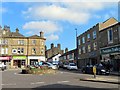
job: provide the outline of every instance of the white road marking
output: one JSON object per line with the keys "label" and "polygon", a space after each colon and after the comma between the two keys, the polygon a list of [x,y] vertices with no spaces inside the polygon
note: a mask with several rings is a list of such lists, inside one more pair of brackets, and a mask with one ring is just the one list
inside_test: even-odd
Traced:
{"label": "white road marking", "polygon": [[71,81],[59,81],[56,83],[66,83]]}
{"label": "white road marking", "polygon": [[36,83],[31,83],[31,85],[38,84],[42,84],[46,82],[34,82]]}
{"label": "white road marking", "polygon": [[5,86],[6,85],[16,85],[16,83],[12,83],[14,84],[11,83],[9,84],[0,84]]}

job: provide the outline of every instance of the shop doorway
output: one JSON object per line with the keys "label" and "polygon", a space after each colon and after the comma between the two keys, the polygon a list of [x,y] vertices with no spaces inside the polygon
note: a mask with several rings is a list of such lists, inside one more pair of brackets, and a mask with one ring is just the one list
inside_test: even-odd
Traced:
{"label": "shop doorway", "polygon": [[38,61],[38,59],[30,59],[30,65],[34,65],[36,61],[37,63]]}

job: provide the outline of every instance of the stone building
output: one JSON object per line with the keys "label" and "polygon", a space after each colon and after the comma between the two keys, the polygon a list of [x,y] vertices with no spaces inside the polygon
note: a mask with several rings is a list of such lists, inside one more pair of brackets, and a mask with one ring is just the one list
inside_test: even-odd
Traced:
{"label": "stone building", "polygon": [[23,35],[19,33],[19,29],[17,27],[16,32],[12,32],[10,31],[10,27],[6,26],[3,26],[5,27],[1,30],[2,34],[2,37],[0,39],[0,46],[1,44],[0,51],[0,61],[5,62],[3,63],[9,62],[12,68],[13,67],[20,67],[20,68],[25,66],[27,65],[31,65],[35,63],[33,62],[40,61],[45,61],[45,40],[46,40],[43,36],[43,32],[40,32],[40,36],[36,35],[30,36],[31,37],[26,37]]}
{"label": "stone building", "polygon": [[93,65],[97,63],[100,63],[100,58],[101,60],[100,53],[100,46],[99,42],[100,36],[100,32],[101,30],[110,26],[116,23],[118,23],[118,21],[114,18],[110,18],[104,22],[100,23],[98,23],[83,33],[77,37],[77,53],[78,51],[77,58],[78,60],[77,61],[78,67],[81,68],[83,66],[87,65],[88,63]]}
{"label": "stone building", "polygon": [[47,59],[55,55],[59,54],[63,54],[64,52],[64,50],[61,50],[61,45],[59,44],[58,43],[56,48],[52,42],[51,47],[51,48],[47,50],[46,48],[45,54]]}
{"label": "stone building", "polygon": [[113,69],[116,71],[118,71],[120,68],[120,22],[117,23],[101,30],[100,33],[100,42],[98,43],[100,43],[101,61],[104,62],[108,62],[108,61],[113,65]]}

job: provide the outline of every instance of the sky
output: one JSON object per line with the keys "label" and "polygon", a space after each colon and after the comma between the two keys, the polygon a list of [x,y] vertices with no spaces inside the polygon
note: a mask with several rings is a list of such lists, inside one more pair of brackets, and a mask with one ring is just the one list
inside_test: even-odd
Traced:
{"label": "sky", "polygon": [[0,3],[0,24],[3,28],[5,24],[6,25],[10,26],[11,31],[14,32],[16,28],[19,28],[20,33],[26,36],[31,36],[34,34],[40,35],[39,34],[39,32],[42,31],[44,32],[44,35],[46,39],[46,45],[48,49],[50,48],[50,44],[53,43],[56,47],[59,42],[61,44],[61,48],[64,50],[65,48],[69,48],[67,49],[71,50],[76,48],[76,33],[75,29],[77,29],[77,35],[79,35],[81,34],[93,26],[100,22],[103,22],[111,17],[113,17],[117,19],[118,21],[118,2],[113,2],[109,1],[105,2],[101,0],[101,1],[98,0],[98,2],[92,1],[92,2],[88,0],[86,1],[81,0],[81,1],[70,0],[66,2],[61,0],[61,2],[59,1],[60,2],[53,0],[55,1],[48,0],[50,1],[28,0],[5,0]]}

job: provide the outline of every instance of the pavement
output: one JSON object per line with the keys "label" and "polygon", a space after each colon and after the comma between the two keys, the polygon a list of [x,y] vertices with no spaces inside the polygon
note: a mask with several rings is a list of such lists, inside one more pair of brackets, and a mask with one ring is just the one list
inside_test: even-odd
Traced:
{"label": "pavement", "polygon": [[97,82],[108,83],[115,84],[119,84],[120,86],[120,77],[118,76],[117,78],[113,78],[110,76],[101,76],[103,75],[99,76],[101,75],[96,75],[96,78],[92,77],[87,77],[83,78],[85,77],[81,78],[80,77],[80,81],[84,81]]}

